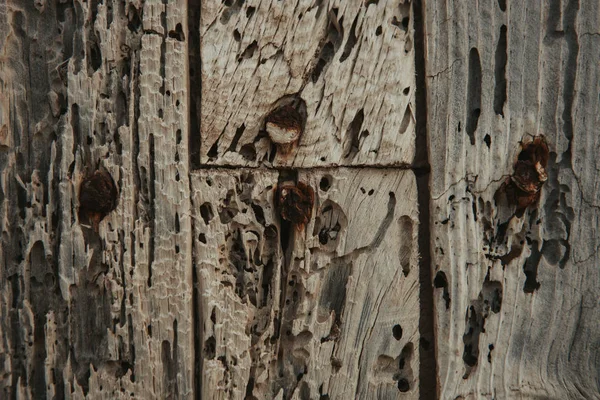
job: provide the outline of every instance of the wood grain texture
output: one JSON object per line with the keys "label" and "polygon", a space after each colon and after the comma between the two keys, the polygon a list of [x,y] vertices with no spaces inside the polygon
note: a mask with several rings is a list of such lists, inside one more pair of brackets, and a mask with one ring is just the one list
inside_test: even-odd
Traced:
{"label": "wood grain texture", "polygon": [[[561,1],[538,2],[474,1],[426,2],[427,76],[428,118],[431,161],[432,239],[437,335],[437,356],[441,399],[522,398],[581,399],[599,398],[600,307],[597,294],[600,281],[598,175],[599,72],[597,62],[600,51],[599,25],[600,11],[595,2]],[[503,200],[502,185],[511,174],[522,144],[544,134],[551,152],[539,202],[519,217],[514,205]]]}
{"label": "wood grain texture", "polygon": [[[307,167],[333,165],[407,165],[412,163],[414,155],[415,127],[414,107],[415,79],[412,16],[411,3],[403,0],[385,1],[250,1],[203,2],[200,25],[202,69],[201,128],[200,137],[193,139],[201,142],[199,159],[201,164],[254,166],[258,165]],[[306,126],[297,146],[287,154],[274,146],[265,131],[265,119],[271,111],[293,99],[304,112]]]}
{"label": "wood grain texture", "polygon": [[[576,0],[538,2],[454,0],[424,2],[425,57],[415,60],[414,12],[412,1],[274,0],[170,1],[44,1],[0,0],[0,399],[116,399],[425,399],[422,359],[428,359],[425,302],[418,270],[419,215],[431,225],[420,233],[431,234],[437,373],[440,399],[600,399],[600,306],[598,302],[600,251],[600,139],[597,128],[600,121],[600,5]],[[110,175],[118,190],[88,190],[81,198],[82,181],[99,170]],[[419,143],[429,142],[430,188],[426,188],[425,145],[416,148],[416,102],[420,109],[420,125]],[[532,159],[531,144],[547,143],[550,155],[541,164]],[[283,187],[300,188],[302,204],[281,200]],[[80,213],[81,201],[103,205],[93,218]],[[417,88],[415,63],[426,68],[423,84]],[[110,198],[92,199],[104,191]]]}
{"label": "wood grain texture", "polygon": [[[193,391],[193,351],[192,307],[191,230],[188,169],[187,138],[187,44],[180,32],[187,32],[186,2],[116,2],[0,1],[0,194],[2,235],[0,285],[0,374],[1,398],[159,398],[191,398]],[[102,220],[97,233],[78,219],[78,194],[82,178],[101,167],[107,170],[117,184],[119,195],[117,207]]]}
{"label": "wood grain texture", "polygon": [[[251,398],[303,399],[307,398],[360,399],[418,398],[418,261],[417,242],[418,220],[414,174],[408,170],[341,169],[298,170],[296,178],[274,171],[232,170],[200,170],[192,174],[194,221],[195,272],[197,276],[197,291],[202,395],[206,398],[240,399]],[[305,227],[298,228],[282,220],[273,200],[279,183],[290,179],[305,183],[315,190],[313,216]]]}

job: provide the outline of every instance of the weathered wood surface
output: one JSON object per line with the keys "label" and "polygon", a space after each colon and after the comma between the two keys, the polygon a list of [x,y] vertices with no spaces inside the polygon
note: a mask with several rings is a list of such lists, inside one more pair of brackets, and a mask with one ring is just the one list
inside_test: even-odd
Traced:
{"label": "weathered wood surface", "polygon": [[[441,399],[522,398],[581,399],[600,398],[599,378],[600,308],[597,296],[600,284],[599,187],[600,139],[598,135],[600,78],[597,61],[600,54],[600,10],[597,2],[559,1],[470,1],[426,2],[427,74],[428,120],[432,174],[431,189],[431,228],[435,292],[437,359]],[[551,152],[540,200],[519,218],[513,206],[502,201],[502,184],[511,173],[522,143],[544,134]]]}
{"label": "weathered wood surface", "polygon": [[[200,26],[202,69],[201,139],[199,159],[203,163],[222,165],[268,165],[306,167],[329,165],[407,165],[413,163],[415,135],[415,78],[411,3],[403,0],[383,1],[266,1],[249,0],[245,1],[203,1]],[[294,152],[286,155],[273,146],[264,131],[265,118],[277,106],[295,98],[307,116],[305,129]]]}
{"label": "weathered wood surface", "polygon": [[316,398],[349,399],[419,398],[418,377],[419,354],[418,261],[417,242],[418,214],[415,178],[411,171],[360,169],[299,170],[296,178],[316,190],[312,217],[304,228],[298,228],[281,219],[274,198],[278,182],[288,178],[275,171],[227,170],[207,169],[192,174],[194,221],[194,270],[197,277],[197,287],[201,380],[202,398],[245,399],[311,399]]}
{"label": "weathered wood surface", "polygon": [[[426,197],[431,203],[431,240],[439,399],[517,398],[600,399],[598,353],[600,340],[599,271],[600,170],[599,103],[600,7],[593,2],[428,1],[424,6],[425,60],[416,60],[415,11],[409,1],[241,1],[0,1],[0,398],[73,398],[374,399],[427,397],[422,381],[424,302],[418,268],[419,219],[427,220]],[[509,201],[510,175],[524,145],[543,134],[550,150],[540,197],[524,210]],[[79,208],[81,181],[98,168],[111,174],[118,188],[118,206],[96,226]],[[306,225],[299,228],[281,218],[276,188],[289,181],[307,183],[314,191],[314,207]],[[275,146],[269,138],[267,122],[287,103],[304,130],[297,144]],[[427,122],[432,188],[417,185],[410,167],[424,164],[414,140]],[[415,74],[423,72],[426,85],[416,86]],[[426,115],[415,109],[426,95]]]}
{"label": "weathered wood surface", "polygon": [[[412,172],[393,169],[303,169],[295,171],[224,169],[191,170],[203,163],[225,166],[409,165],[414,155],[414,65],[411,5],[407,2],[203,2],[201,14],[198,2],[168,1],[0,1],[0,192],[2,239],[0,250],[0,398],[135,398],[146,399],[185,398],[419,398],[419,354],[418,211],[415,179]],[[290,95],[294,95],[306,125],[298,147],[285,157],[267,142],[263,131],[265,116]],[[315,190],[315,204],[306,228],[299,230],[282,221],[272,196],[283,178],[305,182]],[[118,190],[117,207],[97,225],[79,208],[81,181],[98,169],[110,173]]]}
{"label": "weathered wood surface", "polygon": [[[0,281],[0,373],[1,398],[187,398],[193,394],[192,256],[187,141],[187,69],[187,2],[92,2],[0,1],[0,191],[2,235]],[[81,223],[78,216],[78,194],[82,178],[102,165],[117,182],[119,193],[118,207],[101,222],[98,233]]]}

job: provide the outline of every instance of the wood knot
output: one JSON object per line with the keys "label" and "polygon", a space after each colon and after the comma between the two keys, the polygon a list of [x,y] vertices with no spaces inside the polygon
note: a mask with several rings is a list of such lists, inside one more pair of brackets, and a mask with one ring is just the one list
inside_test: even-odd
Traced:
{"label": "wood knot", "polygon": [[506,185],[506,191],[508,196],[518,208],[518,210],[523,210],[538,201],[542,186],[547,179],[546,169],[549,157],[549,149],[543,136],[536,136],[532,142],[523,145],[523,147],[514,166],[514,171]]}
{"label": "wood knot", "polygon": [[266,130],[272,142],[278,145],[283,152],[288,152],[299,139],[304,130],[304,119],[298,110],[291,105],[283,105],[272,111],[266,118]]}
{"label": "wood knot", "polygon": [[277,199],[281,217],[285,220],[293,223],[300,227],[305,226],[311,218],[314,201],[314,192],[311,187],[299,181],[297,184],[290,183],[288,184],[284,184],[279,187]]}
{"label": "wood knot", "polygon": [[83,215],[87,216],[96,231],[98,230],[98,225],[103,218],[116,208],[118,200],[118,194],[115,182],[109,172],[103,169],[98,169],[90,175],[84,178],[80,186],[79,197],[79,208],[80,220]]}

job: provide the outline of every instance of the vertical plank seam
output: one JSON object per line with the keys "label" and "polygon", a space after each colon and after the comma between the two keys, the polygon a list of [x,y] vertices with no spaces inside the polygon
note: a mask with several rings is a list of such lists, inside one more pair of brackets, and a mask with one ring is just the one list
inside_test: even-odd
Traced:
{"label": "vertical plank seam", "polygon": [[[193,182],[192,173],[200,164],[200,120],[199,103],[201,95],[201,66],[199,54],[200,50],[200,30],[201,7],[200,0],[189,0],[187,9],[188,79],[188,114],[189,120],[187,136],[188,154],[188,170],[189,180],[190,210],[194,210]],[[193,399],[201,400],[202,386],[202,348],[204,341],[201,327],[203,323],[200,299],[201,293],[201,287],[195,260],[195,220],[191,217],[192,263],[192,321],[193,343]]]}
{"label": "vertical plank seam", "polygon": [[435,349],[434,318],[434,308],[431,262],[430,223],[430,179],[429,146],[427,134],[426,72],[425,45],[424,0],[415,0],[413,4],[413,14],[415,61],[416,85],[415,96],[416,120],[415,159],[413,163],[413,171],[416,177],[418,198],[419,218],[419,233],[418,237],[419,259],[419,316],[419,332],[420,336],[419,351],[419,391],[421,399],[438,399],[437,378],[437,366]]}

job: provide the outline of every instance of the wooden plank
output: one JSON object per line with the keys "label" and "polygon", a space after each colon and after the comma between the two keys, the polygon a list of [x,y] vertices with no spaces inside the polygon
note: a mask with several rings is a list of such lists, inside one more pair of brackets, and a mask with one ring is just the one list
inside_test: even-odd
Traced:
{"label": "wooden plank", "polygon": [[[2,240],[1,250],[0,351],[1,398],[192,398],[194,382],[193,371],[192,287],[188,163],[187,145],[187,43],[178,32],[187,30],[186,2],[101,2],[4,2],[0,2],[0,88],[0,189]],[[97,232],[79,209],[81,181],[99,168],[112,176],[118,191],[118,206],[100,222]]]}
{"label": "wooden plank", "polygon": [[[600,307],[597,300],[599,282],[598,189],[598,159],[599,71],[589,60],[597,59],[600,49],[598,32],[599,4],[588,2],[510,2],[500,1],[467,1],[426,2],[428,128],[430,132],[432,221],[431,225],[437,330],[437,357],[441,399],[518,398],[599,398],[598,340],[600,336]],[[525,145],[539,135],[544,135],[550,150],[539,201],[520,211],[513,198],[508,202],[515,162]]]}
{"label": "wooden plank", "polygon": [[[133,291],[140,296],[138,309],[133,315],[133,324],[140,334],[135,336],[136,356],[138,346],[145,357],[135,364],[145,384],[141,383],[140,391],[150,397],[163,398],[194,398],[194,367],[192,309],[192,257],[187,140],[188,113],[187,109],[188,87],[187,43],[181,32],[186,32],[187,14],[186,1],[166,3],[152,2],[144,4],[143,17],[144,34],[141,39],[138,131],[139,149],[137,160],[141,183],[148,201],[148,220],[138,219],[135,227],[148,242],[139,245],[148,248],[147,271],[139,261],[135,266],[140,271],[140,281],[133,276]],[[139,201],[145,203],[144,194],[140,193]]]}
{"label": "wooden plank", "polygon": [[[412,163],[414,154],[415,128],[414,108],[415,80],[411,2],[402,0],[386,1],[265,1],[251,0],[244,2],[203,2],[200,25],[202,69],[201,120],[200,137],[192,139],[201,142],[199,162],[203,164],[252,166],[267,165],[306,167],[336,165],[407,165]],[[289,149],[273,144],[266,125],[273,110],[291,102],[299,113],[304,129],[299,141]]]}
{"label": "wooden plank", "polygon": [[[418,262],[417,241],[418,219],[416,185],[412,172],[399,170],[341,169],[298,170],[297,176],[286,176],[287,172],[246,170],[198,170],[192,176],[194,223],[195,269],[197,276],[198,317],[201,354],[202,396],[233,399],[256,398],[318,398],[324,396],[334,399],[418,398]],[[309,221],[303,228],[295,226],[280,218],[281,207],[276,206],[277,190],[289,180],[304,183],[314,190],[314,204]]]}

